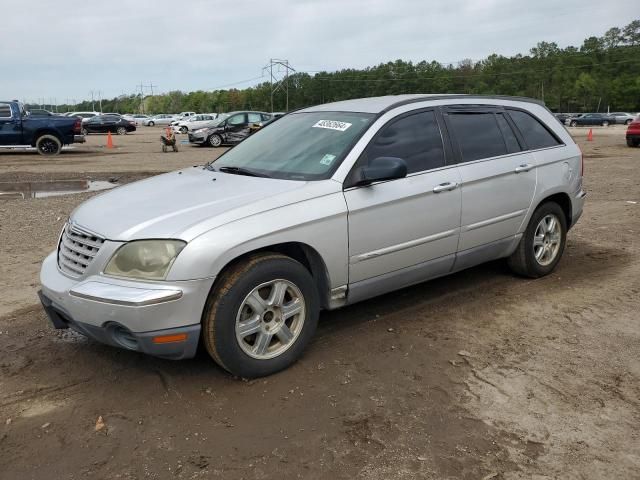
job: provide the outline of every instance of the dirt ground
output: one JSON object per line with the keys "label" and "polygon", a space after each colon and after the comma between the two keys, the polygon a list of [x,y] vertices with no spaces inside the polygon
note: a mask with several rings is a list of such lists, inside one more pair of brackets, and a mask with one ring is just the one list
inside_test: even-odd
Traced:
{"label": "dirt ground", "polygon": [[[586,142],[586,128],[572,131],[585,153],[585,184],[589,194],[582,219],[570,233],[565,254],[555,273],[538,281],[516,278],[498,261],[321,316],[318,334],[303,358],[290,369],[268,378],[249,382],[229,377],[204,354],[193,360],[174,362],[103,346],[68,331],[55,331],[49,326],[36,297],[40,262],[53,248],[62,225],[72,208],[92,194],[0,202],[0,479],[81,479],[203,478],[452,479],[640,479],[640,325],[640,149],[626,148],[623,127],[594,128],[594,142]],[[88,143],[50,160],[28,153],[0,153],[0,182],[87,177],[95,179],[119,178],[122,182],[210,160],[221,151],[184,146],[179,153],[160,154],[159,129],[142,128],[134,135],[115,137],[116,150],[105,150],[105,136],[91,136]],[[101,416],[106,426],[96,432],[96,420]]]}

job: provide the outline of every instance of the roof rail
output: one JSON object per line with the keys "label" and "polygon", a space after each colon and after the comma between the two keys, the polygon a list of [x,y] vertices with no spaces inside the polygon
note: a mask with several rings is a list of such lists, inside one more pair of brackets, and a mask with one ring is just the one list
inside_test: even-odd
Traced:
{"label": "roof rail", "polygon": [[427,97],[417,97],[396,102],[390,105],[381,111],[380,114],[384,113],[398,107],[409,104],[434,100],[449,99],[486,99],[507,100],[511,100],[532,103],[546,107],[545,103],[539,100],[527,97],[500,95],[484,95],[462,94],[434,94]]}

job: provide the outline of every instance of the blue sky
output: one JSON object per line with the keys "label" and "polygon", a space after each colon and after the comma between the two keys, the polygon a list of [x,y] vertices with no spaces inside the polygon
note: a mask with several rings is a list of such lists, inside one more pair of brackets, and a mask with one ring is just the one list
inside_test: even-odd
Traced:
{"label": "blue sky", "polygon": [[90,98],[90,91],[100,91],[103,98],[132,93],[140,83],[157,85],[155,91],[213,89],[231,84],[241,88],[260,82],[261,68],[273,57],[287,59],[297,71],[314,71],[367,66],[397,59],[451,62],[466,58],[479,59],[493,52],[506,55],[525,53],[540,40],[555,41],[561,46],[578,45],[588,36],[601,35],[612,26],[623,26],[640,16],[640,0],[511,0],[457,0],[453,2],[422,0],[295,0],[243,1],[193,0],[180,2],[173,0],[110,0],[106,2],[57,0],[3,1],[0,60],[4,68],[0,80],[0,97],[25,99],[31,101],[57,99],[57,103]]}

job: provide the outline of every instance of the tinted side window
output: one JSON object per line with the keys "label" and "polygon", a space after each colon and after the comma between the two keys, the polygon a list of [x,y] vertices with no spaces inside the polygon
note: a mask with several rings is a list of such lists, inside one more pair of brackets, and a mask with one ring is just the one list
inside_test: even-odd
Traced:
{"label": "tinted side window", "polygon": [[433,110],[410,115],[399,119],[383,127],[381,131],[367,148],[363,163],[365,164],[378,157],[400,157],[407,163],[407,173],[419,172],[444,166],[445,160],[441,134]]}
{"label": "tinted side window", "polygon": [[517,110],[509,110],[509,114],[513,120],[515,124],[522,134],[527,145],[531,149],[537,149],[555,146],[561,144],[550,132],[550,131],[535,118],[531,115],[525,112]]}
{"label": "tinted side window", "polygon": [[11,109],[9,104],[4,104],[0,103],[0,118],[8,118],[12,117],[12,114]]}
{"label": "tinted side window", "polygon": [[448,117],[458,142],[463,163],[465,162],[508,154],[503,136],[496,119],[494,113],[485,113],[461,112],[459,113],[449,113]]}
{"label": "tinted side window", "polygon": [[248,113],[248,121],[249,123],[260,122],[262,119],[260,114],[256,113]]}
{"label": "tinted side window", "polygon": [[519,143],[511,127],[505,118],[503,114],[499,113],[500,114],[496,114],[496,118],[504,139],[507,149],[508,153],[515,153],[521,151]]}

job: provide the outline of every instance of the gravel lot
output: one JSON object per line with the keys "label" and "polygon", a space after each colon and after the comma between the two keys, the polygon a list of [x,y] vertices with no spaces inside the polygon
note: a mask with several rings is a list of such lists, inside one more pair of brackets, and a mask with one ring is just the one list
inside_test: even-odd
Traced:
{"label": "gravel lot", "polygon": [[[0,200],[0,417],[0,478],[4,480],[77,478],[279,478],[578,479],[640,479],[640,287],[640,149],[626,148],[623,127],[594,128],[594,142],[586,142],[587,129],[571,129],[585,153],[585,181],[588,194],[584,217],[570,233],[566,253],[555,273],[538,281],[516,278],[498,261],[321,316],[318,334],[303,359],[291,368],[269,378],[247,382],[229,377],[204,355],[190,361],[170,362],[100,345],[73,333],[50,328],[37,300],[39,263],[52,248],[69,211],[92,194],[22,200]],[[125,182],[209,160],[222,151],[184,146],[179,153],[160,153],[160,129],[141,127],[136,134],[114,138],[116,149],[106,150],[106,136],[91,136],[88,142],[50,160],[31,153],[0,153],[0,182],[71,178],[118,179]],[[96,420],[101,416],[106,426],[96,431]]]}

